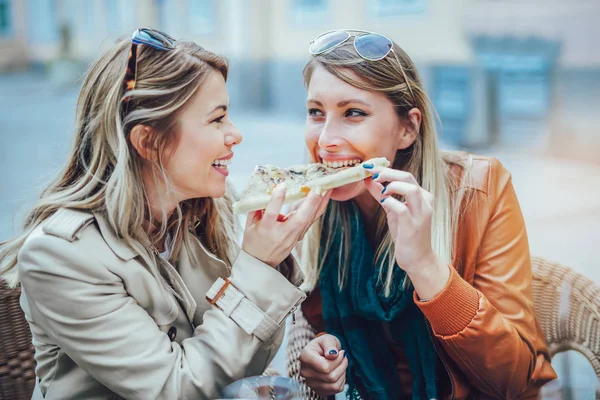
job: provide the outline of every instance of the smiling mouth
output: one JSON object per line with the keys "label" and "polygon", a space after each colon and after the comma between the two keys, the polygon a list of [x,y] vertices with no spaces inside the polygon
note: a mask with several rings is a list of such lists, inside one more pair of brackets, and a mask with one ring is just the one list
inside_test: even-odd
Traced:
{"label": "smiling mouth", "polygon": [[331,168],[341,168],[352,167],[361,163],[362,161],[363,160],[357,158],[353,159],[340,160],[334,161],[329,161],[323,160],[321,157],[321,163],[325,165],[326,167]]}

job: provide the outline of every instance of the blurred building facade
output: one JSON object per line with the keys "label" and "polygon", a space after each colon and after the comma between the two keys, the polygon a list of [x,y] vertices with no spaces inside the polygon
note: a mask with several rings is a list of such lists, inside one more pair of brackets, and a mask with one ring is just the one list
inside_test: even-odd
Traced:
{"label": "blurred building facade", "polygon": [[474,147],[495,144],[523,145],[530,143],[557,144],[560,149],[570,145],[600,150],[598,128],[600,121],[600,3],[596,0],[503,0],[97,0],[0,0],[0,69],[24,68],[30,65],[45,67],[60,59],[70,59],[86,65],[118,37],[130,35],[135,28],[148,25],[164,30],[174,36],[192,39],[206,48],[228,56],[232,64],[229,87],[233,105],[238,108],[291,116],[303,116],[305,97],[301,71],[308,57],[308,43],[319,34],[328,30],[351,27],[381,32],[398,42],[417,64],[442,122],[444,140],[451,144]]}

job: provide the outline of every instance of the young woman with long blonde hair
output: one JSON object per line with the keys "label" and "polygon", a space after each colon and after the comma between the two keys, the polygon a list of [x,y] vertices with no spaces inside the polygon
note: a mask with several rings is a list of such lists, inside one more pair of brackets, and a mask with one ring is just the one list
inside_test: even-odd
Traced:
{"label": "young woman with long blonde hair", "polygon": [[226,179],[234,148],[243,138],[228,115],[229,100],[225,84],[228,72],[227,60],[191,42],[177,41],[161,32],[148,28],[135,31],[132,40],[122,40],[102,55],[90,68],[82,87],[77,106],[74,146],[65,169],[48,187],[26,219],[24,233],[0,245],[0,272],[11,285],[22,285],[21,304],[32,332],[38,376],[37,395],[50,399],[214,399],[226,385],[245,376],[261,374],[281,344],[284,321],[306,297],[297,286],[302,283],[302,274],[289,253],[311,224],[323,212],[329,198],[311,194],[298,211],[284,221],[277,221],[286,190],[278,188],[264,213],[249,216],[241,249],[236,245],[237,237]]}
{"label": "young woman with long blonde hair", "polygon": [[386,36],[370,32],[341,30],[322,34],[309,45],[312,57],[304,69],[308,110],[305,139],[311,159],[335,166],[376,157],[387,157],[392,163],[391,168],[372,168],[372,179],[335,189],[325,215],[310,229],[299,251],[307,276],[308,299],[302,305],[303,314],[318,334],[291,365],[315,392],[325,396],[340,392],[348,382],[350,397],[371,399],[494,398],[535,398],[541,385],[554,377],[543,335],[534,316],[530,257],[525,226],[509,174],[496,159],[457,153],[442,153],[439,148],[432,107],[412,59]]}

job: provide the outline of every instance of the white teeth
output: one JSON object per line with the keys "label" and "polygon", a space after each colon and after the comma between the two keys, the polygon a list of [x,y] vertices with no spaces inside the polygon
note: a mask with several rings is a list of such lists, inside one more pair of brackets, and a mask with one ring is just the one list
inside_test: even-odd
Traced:
{"label": "white teeth", "polygon": [[219,160],[215,160],[212,164],[214,166],[223,168],[227,168],[231,163],[231,159],[223,159]]}
{"label": "white teeth", "polygon": [[330,168],[339,168],[353,166],[358,164],[361,163],[361,159],[351,159],[353,160],[333,161],[328,161],[322,160],[322,163],[326,166]]}

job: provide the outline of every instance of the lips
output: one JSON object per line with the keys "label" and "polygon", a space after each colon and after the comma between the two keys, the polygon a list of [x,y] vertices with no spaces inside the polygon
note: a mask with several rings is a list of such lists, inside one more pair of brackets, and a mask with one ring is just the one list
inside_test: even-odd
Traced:
{"label": "lips", "polygon": [[219,158],[214,161],[213,161],[212,165],[219,168],[226,168],[230,166],[231,165],[231,161],[234,155],[234,153],[230,153],[230,154],[224,157]]}
{"label": "lips", "polygon": [[228,168],[231,164],[232,159],[234,155],[235,154],[231,153],[230,154],[224,157],[217,159],[213,161],[212,166],[215,170],[221,174],[226,177],[230,174]]}

